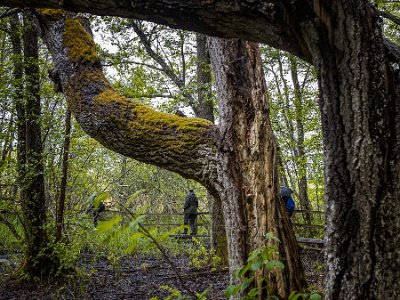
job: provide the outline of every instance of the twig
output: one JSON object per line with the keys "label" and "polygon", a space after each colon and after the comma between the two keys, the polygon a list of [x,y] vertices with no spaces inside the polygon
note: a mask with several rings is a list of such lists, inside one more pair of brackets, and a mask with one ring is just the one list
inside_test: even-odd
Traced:
{"label": "twig", "polygon": [[0,14],[0,19],[13,15],[13,14],[21,12],[22,10],[18,8],[12,8],[14,9],[9,9],[4,12],[5,13]]}
{"label": "twig", "polygon": [[[140,223],[138,223],[139,227],[139,232],[140,232],[145,236],[152,240],[152,241],[156,246],[163,256],[167,263],[171,266],[176,278],[177,278],[178,283],[195,299],[197,298],[196,294],[188,287],[186,285],[183,280],[181,275],[177,268],[173,262],[169,257],[162,245],[157,241],[145,227]],[[135,214],[132,213],[128,208],[124,207],[124,208],[129,215],[134,219],[136,219]]]}

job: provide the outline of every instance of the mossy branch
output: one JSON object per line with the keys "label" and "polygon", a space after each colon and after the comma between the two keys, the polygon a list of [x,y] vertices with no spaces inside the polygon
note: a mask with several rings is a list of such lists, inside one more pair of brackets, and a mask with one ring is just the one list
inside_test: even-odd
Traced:
{"label": "mossy branch", "polygon": [[196,118],[187,118],[156,111],[148,106],[128,99],[118,94],[105,77],[102,68],[91,33],[88,21],[84,18],[75,14],[64,12],[48,10],[38,12],[39,21],[44,39],[54,59],[55,70],[58,74],[63,90],[67,97],[70,109],[83,130],[109,149],[143,162],[154,164],[176,172],[187,178],[195,179],[207,186],[210,173],[215,173],[216,133],[214,125],[207,120]]}

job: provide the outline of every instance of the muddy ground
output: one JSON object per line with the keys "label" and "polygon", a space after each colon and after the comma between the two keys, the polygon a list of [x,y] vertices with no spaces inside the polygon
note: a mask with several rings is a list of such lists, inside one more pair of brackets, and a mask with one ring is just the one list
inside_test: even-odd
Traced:
{"label": "muddy ground", "polygon": [[[189,258],[174,258],[173,261],[181,275],[182,283],[178,282],[172,267],[160,258],[127,258],[115,265],[105,258],[94,259],[89,255],[83,255],[79,269],[80,277],[67,277],[57,284],[48,282],[47,284],[35,285],[21,284],[6,280],[5,268],[0,275],[0,298],[9,300],[16,299],[36,300],[57,299],[95,299],[114,300],[131,299],[144,300],[159,297],[154,299],[165,299],[173,290],[168,291],[168,287],[188,294],[184,287],[196,292],[201,292],[209,288],[207,299],[215,300],[226,299],[223,292],[228,285],[228,271],[225,269],[214,271],[207,269],[197,270],[191,265]],[[321,252],[312,250],[303,251],[302,256],[309,284],[316,289],[322,289],[324,281],[323,258]]]}

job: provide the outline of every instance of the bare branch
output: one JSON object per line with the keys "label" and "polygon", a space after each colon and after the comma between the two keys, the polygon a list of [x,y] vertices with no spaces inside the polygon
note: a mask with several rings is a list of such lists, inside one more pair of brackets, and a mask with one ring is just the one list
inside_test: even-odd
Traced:
{"label": "bare branch", "polygon": [[378,14],[383,17],[390,20],[391,21],[396,24],[400,26],[400,18],[395,15],[388,12],[387,11],[377,10]]}
{"label": "bare branch", "polygon": [[13,8],[15,9],[9,9],[4,12],[1,14],[0,15],[0,19],[10,16],[17,13],[21,12],[22,10],[18,8]]}

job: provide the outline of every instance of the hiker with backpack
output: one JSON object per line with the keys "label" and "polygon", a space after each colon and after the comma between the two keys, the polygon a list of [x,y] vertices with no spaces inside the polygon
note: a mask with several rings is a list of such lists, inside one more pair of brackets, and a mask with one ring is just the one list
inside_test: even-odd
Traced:
{"label": "hiker with backpack", "polygon": [[[190,225],[191,231],[191,235],[196,235],[197,233],[197,229],[196,222],[197,216],[198,200],[193,190],[189,190],[189,192],[185,199],[184,206],[184,224],[185,226]],[[187,234],[187,227],[185,227],[184,230],[183,234]]]}
{"label": "hiker with backpack", "polygon": [[100,213],[104,212],[105,210],[105,203],[101,201],[96,201],[97,194],[95,193],[89,197],[91,204],[87,212],[92,214],[93,218],[93,223],[94,227],[97,227],[99,217]]}
{"label": "hiker with backpack", "polygon": [[285,206],[289,217],[291,217],[293,213],[295,207],[295,203],[291,195],[293,192],[291,189],[285,186],[281,186],[280,189],[280,196],[283,200],[285,202]]}

